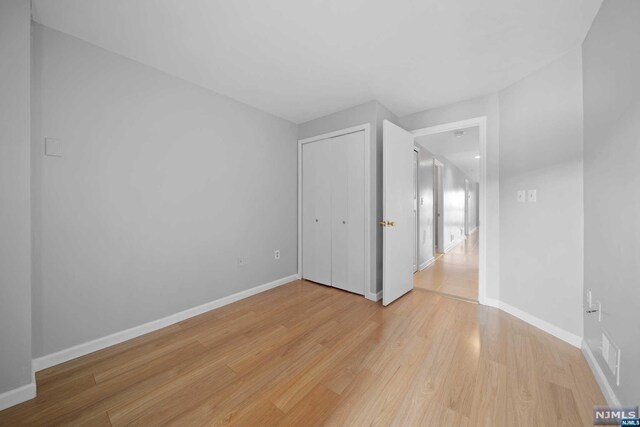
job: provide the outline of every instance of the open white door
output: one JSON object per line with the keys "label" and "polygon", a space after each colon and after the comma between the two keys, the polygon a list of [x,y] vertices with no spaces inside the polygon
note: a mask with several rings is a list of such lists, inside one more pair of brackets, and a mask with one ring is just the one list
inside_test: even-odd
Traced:
{"label": "open white door", "polygon": [[383,124],[383,220],[381,224],[383,228],[383,305],[387,305],[413,289],[413,248],[414,244],[413,201],[413,180],[414,138],[412,134],[384,119]]}

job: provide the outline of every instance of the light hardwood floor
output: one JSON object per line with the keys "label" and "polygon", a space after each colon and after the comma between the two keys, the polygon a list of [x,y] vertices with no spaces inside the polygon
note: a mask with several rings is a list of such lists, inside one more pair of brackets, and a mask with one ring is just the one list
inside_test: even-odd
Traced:
{"label": "light hardwood floor", "polygon": [[359,296],[303,281],[296,281],[144,336],[37,373],[38,398],[0,412],[0,426],[26,425],[149,426],[164,424],[180,426],[214,425],[447,426],[527,426],[590,425],[592,405],[605,403],[581,352],[577,349],[499,310],[416,290],[385,308]]}
{"label": "light hardwood floor", "polygon": [[440,255],[432,265],[414,275],[414,286],[421,289],[476,301],[478,299],[479,233],[476,229],[468,238],[446,254]]}

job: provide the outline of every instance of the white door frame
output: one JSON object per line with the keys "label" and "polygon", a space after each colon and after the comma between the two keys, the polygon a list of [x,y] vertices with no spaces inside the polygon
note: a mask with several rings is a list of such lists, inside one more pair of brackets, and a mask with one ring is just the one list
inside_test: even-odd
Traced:
{"label": "white door frame", "polygon": [[420,156],[420,148],[414,145],[414,153],[416,153],[416,175],[415,186],[416,206],[414,226],[415,235],[414,238],[415,246],[414,250],[415,264],[416,270],[415,268],[414,274],[418,272],[420,268],[420,250],[419,246],[420,224],[420,198],[421,200],[420,191],[420,172],[419,168]]}
{"label": "white door frame", "polygon": [[486,274],[487,270],[486,259],[486,246],[487,236],[486,231],[487,219],[486,221],[487,209],[486,199],[487,193],[487,157],[486,153],[487,137],[487,118],[485,116],[475,118],[428,127],[412,131],[413,135],[417,137],[452,131],[477,126],[479,127],[480,165],[480,193],[478,198],[480,215],[479,233],[479,278],[478,299],[480,304],[487,305],[486,288]]}
{"label": "white door frame", "polygon": [[303,168],[302,159],[302,148],[304,144],[340,136],[347,134],[364,131],[364,173],[365,193],[364,197],[365,211],[365,230],[364,237],[365,259],[364,266],[365,288],[362,293],[366,298],[376,300],[376,293],[371,291],[371,234],[377,232],[375,225],[371,220],[371,208],[370,204],[371,194],[371,170],[370,147],[371,143],[370,136],[370,123],[360,125],[315,136],[298,140],[298,269],[298,276],[301,278],[303,274],[302,267],[302,260],[303,256],[302,245],[303,234],[302,231],[302,175]]}

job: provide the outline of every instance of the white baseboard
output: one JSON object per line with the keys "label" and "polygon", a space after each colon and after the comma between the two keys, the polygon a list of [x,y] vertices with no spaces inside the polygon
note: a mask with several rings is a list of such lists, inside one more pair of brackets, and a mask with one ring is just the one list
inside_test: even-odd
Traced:
{"label": "white baseboard", "polygon": [[419,271],[421,271],[425,269],[431,265],[435,262],[435,257],[432,257],[432,258],[419,265],[418,270]]}
{"label": "white baseboard", "polygon": [[32,360],[33,370],[37,372],[47,368],[85,355],[168,326],[184,320],[268,290],[299,279],[299,275],[295,274],[239,292],[168,316],[157,320],[153,321],[122,331],[44,356]]}
{"label": "white baseboard", "polygon": [[473,234],[477,229],[478,231],[478,228],[480,227],[476,226],[471,230],[469,231],[468,235],[469,235]]}
{"label": "white baseboard", "polygon": [[34,380],[31,383],[0,394],[0,411],[23,402],[32,399],[36,396],[36,384]]}
{"label": "white baseboard", "polygon": [[382,291],[380,291],[376,293],[371,292],[367,292],[366,296],[365,297],[370,300],[376,302],[382,299]]}
{"label": "white baseboard", "polygon": [[458,239],[445,248],[444,252],[445,254],[449,252],[455,248],[458,245],[467,239],[467,238],[468,237],[463,235]]}
{"label": "white baseboard", "polygon": [[609,406],[621,406],[620,400],[617,397],[595,357],[587,343],[583,341],[581,348],[584,356]]}
{"label": "white baseboard", "polygon": [[529,324],[550,334],[578,348],[582,348],[582,338],[557,326],[547,322],[520,309],[499,300],[491,298],[484,298],[478,303],[497,308],[510,314]]}

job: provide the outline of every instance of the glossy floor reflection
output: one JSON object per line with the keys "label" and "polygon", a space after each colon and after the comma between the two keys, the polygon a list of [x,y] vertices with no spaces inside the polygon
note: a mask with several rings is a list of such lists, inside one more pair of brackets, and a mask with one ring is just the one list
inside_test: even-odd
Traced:
{"label": "glossy floor reflection", "polygon": [[478,276],[479,254],[478,245],[480,232],[476,230],[463,242],[446,254],[440,255],[432,265],[414,275],[414,286],[420,289],[476,301],[478,300]]}

